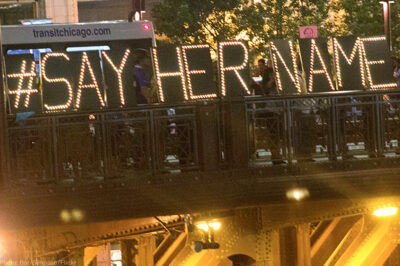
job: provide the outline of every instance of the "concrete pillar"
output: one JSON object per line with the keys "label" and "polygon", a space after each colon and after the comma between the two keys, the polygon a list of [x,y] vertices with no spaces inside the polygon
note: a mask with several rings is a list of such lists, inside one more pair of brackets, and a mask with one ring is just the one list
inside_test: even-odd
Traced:
{"label": "concrete pillar", "polygon": [[78,6],[77,1],[79,0],[45,0],[45,10],[46,18],[51,18],[53,19],[53,23],[77,23],[78,21]]}

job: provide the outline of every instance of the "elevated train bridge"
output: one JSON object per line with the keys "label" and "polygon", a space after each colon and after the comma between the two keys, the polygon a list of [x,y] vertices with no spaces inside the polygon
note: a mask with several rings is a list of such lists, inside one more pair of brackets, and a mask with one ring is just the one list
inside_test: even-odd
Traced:
{"label": "elevated train bridge", "polygon": [[[5,71],[1,70],[0,117],[0,265],[137,265],[141,266],[180,265],[195,266],[258,265],[400,265],[400,224],[398,216],[378,217],[372,213],[379,209],[392,210],[400,205],[400,91],[357,92],[270,97],[266,98],[254,96],[237,100],[203,100],[172,105],[158,104],[122,108],[112,107],[112,92],[116,100],[124,93],[118,67],[110,68],[111,57],[125,63],[130,49],[155,47],[151,22],[128,23],[101,23],[101,29],[107,36],[94,35],[99,29],[99,23],[89,24],[18,26],[2,27],[2,52],[11,59],[10,51],[30,50],[28,54],[15,56],[6,63],[6,70],[14,85],[12,89],[6,86]],[[66,78],[53,79],[49,77],[66,77],[73,67],[78,69],[80,90],[90,60],[95,73],[107,84],[107,66],[112,72],[113,87],[107,91],[108,111],[101,107],[97,111],[65,110],[61,112],[43,111],[44,101],[54,107],[57,98],[39,94],[46,84],[48,94],[55,82],[61,89],[52,96],[58,96],[68,83]],[[79,54],[82,60],[76,61],[76,55],[66,54],[71,47],[96,45],[111,56],[100,59],[102,52]],[[48,56],[40,57],[49,51],[56,52],[52,55],[53,67],[48,67],[49,76],[45,75]],[[98,82],[95,87],[98,93],[88,94],[84,100],[93,107],[87,99],[103,97]],[[36,105],[43,109],[30,114],[26,108]],[[25,99],[25,106],[18,102],[21,93]],[[99,73],[101,59],[104,63],[104,73]],[[27,61],[31,66],[31,72],[25,72]],[[76,63],[68,65],[68,55]],[[38,82],[39,72],[46,82]],[[23,81],[29,85],[22,93]]]}
{"label": "elevated train bridge", "polygon": [[[383,218],[372,215],[375,209],[399,206],[400,144],[400,93],[395,92],[361,93],[263,98],[250,97],[240,101],[211,101],[175,106],[159,104],[118,111],[44,115],[37,115],[20,121],[13,115],[7,115],[2,135],[3,147],[3,177],[0,207],[1,240],[4,248],[2,262],[71,262],[77,265],[110,265],[110,261],[130,265],[398,265],[400,258],[400,222],[396,216]],[[219,230],[210,229],[206,232],[196,226],[200,222],[219,222]],[[291,192],[308,197],[293,196]]]}

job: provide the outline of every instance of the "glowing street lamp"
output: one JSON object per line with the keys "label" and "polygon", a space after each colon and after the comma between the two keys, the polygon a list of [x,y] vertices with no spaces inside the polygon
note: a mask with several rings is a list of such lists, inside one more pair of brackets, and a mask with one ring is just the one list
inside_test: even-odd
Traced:
{"label": "glowing street lamp", "polygon": [[196,225],[197,228],[202,230],[206,232],[208,232],[210,228],[215,231],[218,231],[220,229],[221,225],[221,223],[219,222],[215,222],[216,221],[212,222],[201,222],[197,224]]}
{"label": "glowing street lamp", "polygon": [[380,1],[380,5],[381,3],[383,6],[384,25],[385,34],[387,39],[390,51],[392,50],[391,33],[391,10],[390,5],[394,3],[394,1],[392,0],[383,0],[385,1]]}
{"label": "glowing street lamp", "polygon": [[296,187],[296,188],[291,189],[286,192],[286,195],[288,199],[293,200],[299,201],[304,199],[310,196],[309,192],[307,188],[300,187]]}
{"label": "glowing street lamp", "polygon": [[372,214],[378,217],[383,217],[392,216],[396,214],[398,210],[398,208],[396,207],[387,207],[389,208],[384,208],[375,210]]}
{"label": "glowing street lamp", "polygon": [[221,246],[219,244],[215,242],[214,237],[214,232],[219,230],[221,226],[221,223],[217,221],[213,221],[211,222],[200,222],[196,224],[196,227],[201,230],[204,234],[205,240],[205,242],[197,241],[194,242],[194,246],[193,247],[195,252],[198,253],[205,249],[217,249]]}

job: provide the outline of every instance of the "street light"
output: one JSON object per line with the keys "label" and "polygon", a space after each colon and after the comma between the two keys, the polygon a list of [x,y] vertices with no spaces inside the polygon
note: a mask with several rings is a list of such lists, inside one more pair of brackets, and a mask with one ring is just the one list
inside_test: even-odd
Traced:
{"label": "street light", "polygon": [[196,224],[196,227],[202,231],[204,235],[205,240],[204,242],[200,241],[195,241],[193,247],[195,252],[198,253],[205,249],[217,249],[220,247],[219,243],[216,243],[214,239],[214,232],[219,230],[221,226],[221,223],[217,221],[214,221],[210,222],[200,222]]}
{"label": "street light", "polygon": [[389,47],[390,51],[392,51],[391,32],[391,12],[390,5],[394,3],[394,1],[392,0],[383,0],[385,1],[380,1],[380,5],[381,3],[383,6],[384,25],[384,28],[386,37]]}
{"label": "street light", "polygon": [[198,228],[206,232],[208,232],[210,228],[215,231],[218,231],[221,226],[221,223],[219,222],[215,222],[215,221],[213,222],[201,222],[197,224],[196,223],[197,228]]}
{"label": "street light", "polygon": [[303,187],[296,187],[291,189],[286,192],[286,195],[288,199],[293,200],[299,201],[304,199],[310,196],[308,189]]}
{"label": "street light", "polygon": [[375,210],[373,213],[375,216],[379,217],[383,217],[392,216],[396,214],[398,210],[398,208],[396,207],[387,207],[389,208],[384,208]]}

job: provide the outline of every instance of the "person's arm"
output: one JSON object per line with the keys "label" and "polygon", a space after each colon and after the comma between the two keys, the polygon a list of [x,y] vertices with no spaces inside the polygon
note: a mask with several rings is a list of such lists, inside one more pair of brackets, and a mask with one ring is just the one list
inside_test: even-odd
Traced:
{"label": "person's arm", "polygon": [[400,68],[396,68],[393,75],[395,78],[399,78],[400,76]]}

